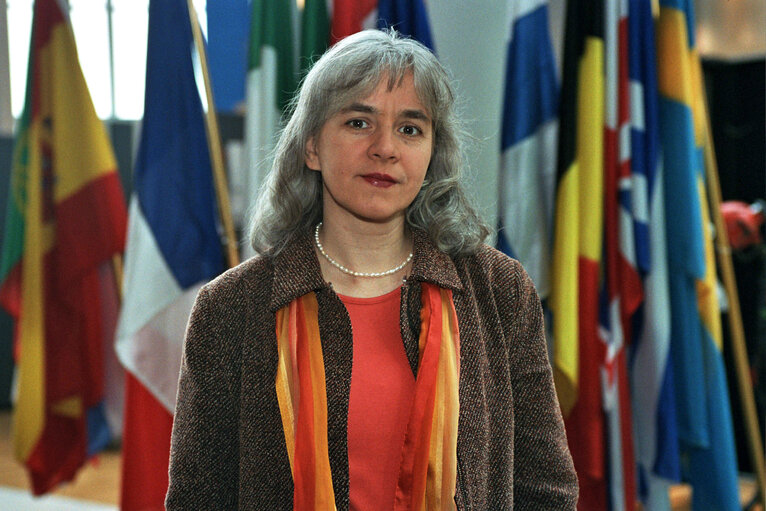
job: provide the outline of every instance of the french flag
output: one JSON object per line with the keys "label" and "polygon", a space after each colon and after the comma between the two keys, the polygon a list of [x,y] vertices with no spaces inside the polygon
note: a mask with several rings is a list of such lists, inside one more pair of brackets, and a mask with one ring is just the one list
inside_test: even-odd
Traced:
{"label": "french flag", "polygon": [[129,373],[126,394],[125,426],[123,438],[123,473],[121,506],[122,510],[162,509],[167,488],[170,438],[185,329],[190,311],[199,288],[224,270],[224,258],[217,227],[217,211],[203,110],[194,73],[192,49],[193,41],[187,1],[181,0],[152,0],[150,4],[144,117],[133,179],[134,191],[130,203],[122,305],[116,341],[117,354]]}

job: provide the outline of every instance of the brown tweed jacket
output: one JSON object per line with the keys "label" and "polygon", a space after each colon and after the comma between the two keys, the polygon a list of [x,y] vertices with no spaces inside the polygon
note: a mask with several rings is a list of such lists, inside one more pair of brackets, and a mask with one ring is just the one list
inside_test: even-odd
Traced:
{"label": "brown tweed jacket", "polygon": [[[352,362],[352,333],[349,317],[340,299],[322,277],[309,234],[294,238],[288,248],[275,258],[254,258],[223,274],[200,291],[188,325],[172,439],[169,489],[165,503],[168,510],[292,510],[293,486],[275,388],[277,357],[275,311],[307,292],[316,291],[319,308],[319,325],[326,370],[329,457],[338,511],[348,510],[347,416]],[[416,231],[412,271],[402,289],[401,332],[412,371],[417,373],[421,281],[427,281],[452,290],[461,336],[459,397],[458,472],[455,500],[459,510],[574,510],[579,489],[568,447],[547,356],[539,300],[532,283],[518,262],[487,246],[472,256],[454,260],[436,249],[425,234]]]}

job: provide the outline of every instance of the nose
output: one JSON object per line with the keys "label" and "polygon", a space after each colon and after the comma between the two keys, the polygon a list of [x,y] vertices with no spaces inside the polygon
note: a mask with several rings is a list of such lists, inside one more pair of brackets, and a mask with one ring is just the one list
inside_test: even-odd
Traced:
{"label": "nose", "polygon": [[397,144],[392,130],[382,129],[373,134],[369,150],[370,157],[381,160],[392,161],[396,161],[399,157]]}

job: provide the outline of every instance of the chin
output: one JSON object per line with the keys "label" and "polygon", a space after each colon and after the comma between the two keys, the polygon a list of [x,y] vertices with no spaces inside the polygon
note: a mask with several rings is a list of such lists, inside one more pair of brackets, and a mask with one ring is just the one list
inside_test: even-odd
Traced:
{"label": "chin", "polygon": [[394,212],[388,211],[366,211],[353,212],[358,219],[373,223],[377,223],[381,224],[399,220],[404,221],[406,211],[398,211]]}

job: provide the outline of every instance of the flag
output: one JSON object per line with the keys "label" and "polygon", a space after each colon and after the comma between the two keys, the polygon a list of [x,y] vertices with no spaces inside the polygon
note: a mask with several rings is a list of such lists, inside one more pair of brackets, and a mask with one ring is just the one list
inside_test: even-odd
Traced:
{"label": "flag", "polygon": [[553,353],[554,377],[567,431],[571,451],[580,482],[580,505],[582,509],[604,509],[606,505],[604,424],[600,375],[599,369],[604,359],[604,346],[598,336],[599,274],[602,251],[603,183],[604,56],[603,7],[600,0],[570,1],[567,6],[562,80],[554,229],[554,249],[550,305],[553,315]]}
{"label": "flag", "polygon": [[[248,210],[252,207],[272,162],[271,153],[276,143],[282,115],[297,88],[297,71],[292,24],[292,0],[253,0],[251,7],[251,21],[246,94],[247,98],[247,113],[245,121],[245,139],[248,160],[246,182]],[[254,255],[250,246],[244,248],[246,255]]]}
{"label": "flag", "polygon": [[218,112],[235,112],[241,108],[245,100],[245,79],[247,68],[247,42],[249,27],[249,0],[218,0],[206,3],[207,19],[207,51],[211,81],[215,105]]}
{"label": "flag", "polygon": [[627,0],[605,2],[604,34],[605,38],[604,193],[604,237],[600,310],[601,339],[605,344],[605,358],[602,362],[601,373],[603,400],[607,438],[607,474],[609,506],[612,510],[634,509],[636,500],[635,470],[633,448],[632,423],[625,348],[630,344],[632,317],[642,300],[642,291],[636,265],[636,254],[633,228],[631,155],[629,142],[630,96],[628,77],[628,11]]}
{"label": "flag", "polygon": [[305,0],[302,13],[300,58],[299,65],[303,75],[310,67],[325,51],[329,45],[330,31],[330,23],[327,10],[327,4],[326,0]]}
{"label": "flag", "polygon": [[377,27],[377,10],[378,0],[333,0],[333,8],[331,24],[331,44],[332,44],[350,35],[365,29]]}
{"label": "flag", "polygon": [[546,299],[550,290],[550,258],[553,233],[553,195],[555,182],[558,94],[556,66],[549,35],[547,2],[539,0],[510,1],[510,32],[507,44],[506,78],[501,142],[500,211],[498,248],[509,255],[520,260],[531,277],[541,298]]}
{"label": "flag", "polygon": [[331,28],[331,40],[333,44],[343,38],[364,29],[375,28],[394,28],[399,33],[417,40],[434,51],[435,47],[432,40],[428,15],[422,0],[334,0],[333,13]]}
{"label": "flag", "polygon": [[720,315],[716,292],[715,268],[705,192],[702,147],[705,131],[700,66],[694,39],[693,5],[687,0],[662,0],[657,25],[658,78],[660,96],[661,133],[664,153],[666,226],[671,307],[671,349],[683,476],[693,487],[693,506],[695,510],[739,510],[736,463],[728,394],[722,359]]}
{"label": "flag", "polygon": [[426,9],[422,0],[378,0],[378,17],[377,26],[382,29],[390,27],[395,29],[400,33],[410,37],[422,43],[433,51],[435,48],[432,40],[429,21]]}
{"label": "flag", "polygon": [[669,488],[671,483],[680,481],[680,464],[672,368],[669,359],[671,320],[665,233],[664,174],[660,152],[660,132],[654,22],[650,3],[640,0],[629,0],[629,62],[631,86],[631,144],[632,166],[635,185],[633,196],[637,261],[642,277],[645,299],[630,350],[630,375],[639,489],[638,495],[647,510],[670,511]]}
{"label": "flag", "polygon": [[[130,203],[124,282],[124,299],[119,321],[116,348],[121,361],[130,373],[127,384],[121,506],[124,510],[162,508],[167,487],[167,470],[171,428],[186,322],[199,288],[224,269],[224,258],[217,228],[217,211],[203,110],[193,68],[193,38],[187,2],[183,0],[152,0],[150,4],[144,117],[133,176],[134,190]],[[148,445],[140,441],[151,437],[156,443]]]}
{"label": "flag", "polygon": [[60,483],[71,480],[83,463],[111,440],[104,409],[104,350],[110,348],[117,302],[112,258],[123,251],[126,220],[125,202],[108,136],[94,109],[79,63],[70,21],[57,0],[39,0],[35,2],[25,105],[15,143],[0,272],[0,301],[15,320],[18,363],[18,394],[13,420],[13,447],[16,458],[28,468],[34,494],[46,493]]}

